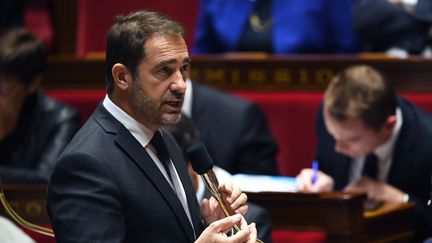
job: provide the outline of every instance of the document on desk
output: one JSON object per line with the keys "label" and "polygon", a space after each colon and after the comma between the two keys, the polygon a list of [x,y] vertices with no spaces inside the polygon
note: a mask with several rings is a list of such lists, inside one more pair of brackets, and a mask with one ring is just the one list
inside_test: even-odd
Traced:
{"label": "document on desk", "polygon": [[274,176],[260,175],[238,174],[232,176],[233,183],[239,187],[240,187],[243,192],[297,192],[297,182],[295,177]]}

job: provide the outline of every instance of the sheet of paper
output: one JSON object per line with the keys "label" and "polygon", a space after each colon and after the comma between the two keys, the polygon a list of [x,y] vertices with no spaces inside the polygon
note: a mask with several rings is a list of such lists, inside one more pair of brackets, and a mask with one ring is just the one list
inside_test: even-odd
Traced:
{"label": "sheet of paper", "polygon": [[241,188],[245,192],[297,192],[297,183],[296,178],[292,177],[275,176],[257,175],[239,174],[235,174],[232,178],[233,183]]}

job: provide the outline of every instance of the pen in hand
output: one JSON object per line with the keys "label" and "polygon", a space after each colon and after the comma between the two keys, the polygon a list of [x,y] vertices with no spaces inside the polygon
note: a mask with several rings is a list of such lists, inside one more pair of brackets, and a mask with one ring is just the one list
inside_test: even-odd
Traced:
{"label": "pen in hand", "polygon": [[314,160],[312,163],[312,185],[316,185],[315,184],[317,181],[318,177],[319,165],[317,160]]}

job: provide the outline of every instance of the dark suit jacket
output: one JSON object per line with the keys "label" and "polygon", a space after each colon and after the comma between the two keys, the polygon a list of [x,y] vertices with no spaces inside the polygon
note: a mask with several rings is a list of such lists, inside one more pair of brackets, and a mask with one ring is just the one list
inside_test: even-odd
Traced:
{"label": "dark suit jacket", "polygon": [[[48,190],[48,209],[57,241],[64,242],[193,242],[195,238],[193,229],[177,196],[151,158],[140,144],[123,125],[107,112],[101,103],[93,114],[67,147],[61,157],[53,173]],[[188,204],[195,227],[196,235],[200,235],[203,229],[202,221],[199,211],[197,200],[180,151],[171,136],[164,136],[170,155],[183,184],[188,200]]]}
{"label": "dark suit jacket", "polygon": [[250,102],[209,88],[194,82],[192,88],[192,119],[199,133],[199,140],[204,143],[213,159],[215,164],[233,174],[239,173],[260,174],[270,174],[274,175],[278,174],[276,159],[277,146],[268,127],[266,119],[260,108],[256,105]]}
{"label": "dark suit jacket", "polygon": [[406,50],[410,53],[416,54],[421,53],[428,43],[428,33],[432,23],[432,0],[419,0],[412,12],[408,12],[400,5],[391,3],[386,0],[357,0],[354,10],[354,26],[359,36],[364,40],[367,51],[384,51],[395,46]]}
{"label": "dark suit jacket", "polygon": [[60,154],[78,130],[80,126],[80,119],[79,114],[76,110],[46,96],[40,90],[34,94],[28,97],[23,105],[17,125],[14,131],[0,142],[0,175],[2,182],[11,183],[47,183],[55,166],[55,164]]}
{"label": "dark suit jacket", "polygon": [[[401,110],[403,118],[402,127],[394,149],[393,160],[389,173],[387,183],[409,194],[411,200],[415,201],[417,205],[416,212],[422,216],[418,218],[416,228],[419,232],[418,235],[431,234],[432,230],[432,210],[426,206],[431,190],[432,160],[432,151],[431,147],[432,135],[432,117],[403,98],[398,98],[398,105]],[[321,170],[333,177],[335,184],[335,189],[340,190],[347,185],[349,170],[352,159],[346,156],[335,152],[334,147],[335,142],[332,137],[326,130],[322,114],[322,105],[317,116],[317,133],[318,139],[317,160],[319,161]]]}

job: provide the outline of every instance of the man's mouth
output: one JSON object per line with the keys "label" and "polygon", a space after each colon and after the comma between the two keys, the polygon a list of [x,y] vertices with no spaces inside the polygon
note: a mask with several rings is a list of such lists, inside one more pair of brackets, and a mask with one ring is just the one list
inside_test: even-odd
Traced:
{"label": "man's mouth", "polygon": [[181,109],[183,102],[183,100],[174,100],[172,101],[165,101],[161,104],[164,105],[166,105],[171,108],[168,109],[172,109],[176,110]]}

